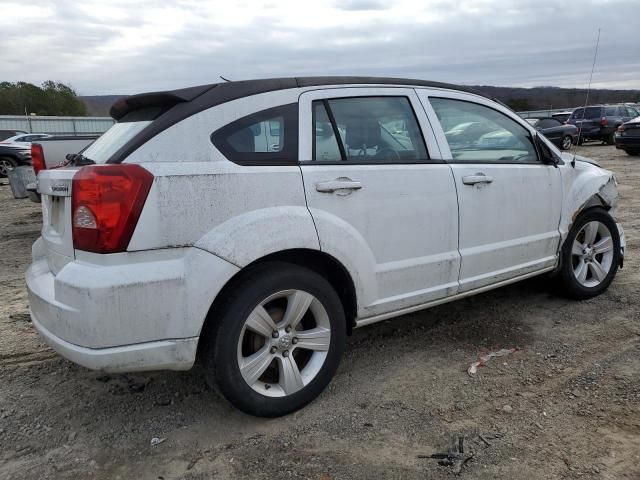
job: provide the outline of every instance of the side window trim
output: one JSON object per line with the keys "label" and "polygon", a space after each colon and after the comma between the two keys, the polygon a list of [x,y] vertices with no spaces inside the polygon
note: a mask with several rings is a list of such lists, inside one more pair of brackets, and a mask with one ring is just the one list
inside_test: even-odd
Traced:
{"label": "side window trim", "polygon": [[[325,98],[321,101],[329,118],[339,150],[340,150],[341,159],[343,162],[347,162],[347,157],[343,142],[340,135],[337,125],[336,121],[331,108],[329,104],[329,100]],[[315,138],[316,134],[315,127],[315,119],[313,125],[313,144],[315,150]],[[316,156],[314,151],[313,160],[316,161]]]}

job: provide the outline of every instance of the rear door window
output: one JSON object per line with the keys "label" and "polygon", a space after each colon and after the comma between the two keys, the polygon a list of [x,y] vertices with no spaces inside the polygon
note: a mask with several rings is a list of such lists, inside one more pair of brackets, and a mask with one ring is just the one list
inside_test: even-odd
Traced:
{"label": "rear door window", "polygon": [[601,107],[589,107],[585,108],[579,108],[575,110],[570,118],[579,120],[583,118],[583,114],[585,119],[593,119],[600,118],[602,111]]}
{"label": "rear door window", "polygon": [[225,157],[235,163],[244,164],[297,164],[298,136],[298,103],[294,103],[261,111],[237,120],[215,131],[211,136],[211,141]]}
{"label": "rear door window", "polygon": [[314,121],[314,161],[345,161],[353,163],[412,163],[428,161],[427,150],[415,114],[407,97],[383,96],[385,97],[355,97],[313,101]]}

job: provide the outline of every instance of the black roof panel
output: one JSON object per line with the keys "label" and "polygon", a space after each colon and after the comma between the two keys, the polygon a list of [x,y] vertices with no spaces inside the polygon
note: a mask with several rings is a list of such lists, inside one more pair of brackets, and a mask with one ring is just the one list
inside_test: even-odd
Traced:
{"label": "black roof panel", "polygon": [[168,106],[180,103],[193,102],[198,104],[198,111],[223,103],[243,97],[272,91],[292,88],[329,85],[366,84],[418,86],[451,89],[486,96],[481,93],[472,89],[452,84],[415,79],[384,77],[346,76],[319,76],[315,77],[303,77],[275,78],[235,81],[197,86],[175,90],[144,93],[129,96],[119,100],[111,108],[110,113],[113,118],[120,119],[127,113],[140,108],[152,106]]}

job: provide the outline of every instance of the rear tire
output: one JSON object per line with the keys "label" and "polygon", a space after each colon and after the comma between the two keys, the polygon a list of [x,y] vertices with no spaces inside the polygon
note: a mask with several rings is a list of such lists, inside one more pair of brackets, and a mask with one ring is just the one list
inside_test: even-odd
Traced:
{"label": "rear tire", "polygon": [[560,147],[563,150],[568,150],[572,147],[573,143],[573,138],[569,135],[565,135],[562,139]]}
{"label": "rear tire", "polygon": [[7,157],[1,157],[0,160],[0,177],[7,177],[9,171],[14,169],[17,165],[17,162],[11,158]]}
{"label": "rear tire", "polygon": [[626,150],[626,153],[631,156],[636,156],[640,155],[640,150]]}
{"label": "rear tire", "polygon": [[563,246],[561,253],[561,268],[559,278],[561,288],[568,297],[576,299],[586,299],[599,295],[607,289],[613,280],[619,266],[621,253],[619,233],[616,223],[606,210],[598,207],[590,209],[579,215],[569,232]]}
{"label": "rear tire", "polygon": [[278,417],[298,410],[316,398],[329,383],[338,367],[343,352],[346,335],[345,314],[339,297],[325,278],[306,268],[281,262],[270,262],[251,267],[243,274],[223,302],[212,313],[211,322],[203,332],[204,349],[202,358],[208,383],[219,390],[233,405],[248,414],[263,417]]}

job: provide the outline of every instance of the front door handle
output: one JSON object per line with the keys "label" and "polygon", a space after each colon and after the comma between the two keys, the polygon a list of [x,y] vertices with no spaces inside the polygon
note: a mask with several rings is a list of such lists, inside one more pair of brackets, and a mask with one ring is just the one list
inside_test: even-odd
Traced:
{"label": "front door handle", "polygon": [[485,183],[487,184],[493,182],[493,177],[486,175],[483,173],[478,173],[474,175],[470,175],[462,177],[463,184],[468,185],[472,185]]}
{"label": "front door handle", "polygon": [[358,190],[362,188],[362,182],[354,181],[346,177],[341,177],[330,181],[325,181],[316,183],[316,189],[318,192],[331,193],[338,191],[354,190]]}

